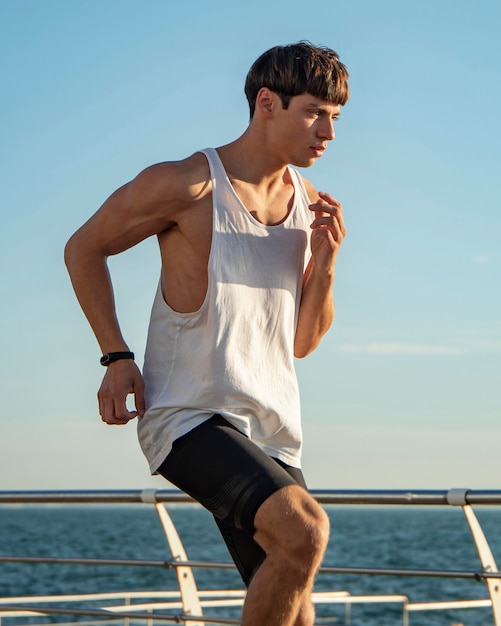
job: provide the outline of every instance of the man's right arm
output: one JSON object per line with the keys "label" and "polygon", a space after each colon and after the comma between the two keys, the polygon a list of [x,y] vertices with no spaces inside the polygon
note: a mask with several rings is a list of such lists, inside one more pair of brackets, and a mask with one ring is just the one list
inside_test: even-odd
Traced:
{"label": "man's right arm", "polygon": [[[107,257],[126,250],[148,237],[160,233],[175,224],[177,212],[186,202],[186,192],[180,189],[179,163],[164,163],[146,169],[133,180],[113,193],[94,216],[89,219],[69,240],[65,249],[65,260],[77,298],[92,328],[103,354],[120,351],[128,351],[129,347],[122,335],[116,313],[113,290],[107,264]],[[100,413],[104,422],[111,424],[124,424],[134,417],[144,414],[144,387],[141,375],[133,360],[120,360],[109,365],[98,394]],[[127,411],[126,398],[129,393],[135,394],[136,411]]]}

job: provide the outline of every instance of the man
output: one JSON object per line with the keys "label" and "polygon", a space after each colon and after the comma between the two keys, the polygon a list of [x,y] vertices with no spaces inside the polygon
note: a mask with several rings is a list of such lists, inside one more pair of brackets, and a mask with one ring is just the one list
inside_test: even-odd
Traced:
{"label": "man", "polygon": [[[111,195],[97,213],[73,235],[66,247],[65,258],[75,291],[100,345],[107,370],[98,394],[100,415],[106,424],[125,424],[137,416],[140,443],[153,473],[159,473],[201,502],[213,514],[248,590],[241,621],[244,626],[305,626],[313,624],[314,614],[310,596],[316,571],[320,565],[328,539],[328,521],[325,512],[308,493],[300,468],[301,438],[298,389],[292,358],[305,356],[315,349],[334,319],[333,288],[335,260],[346,232],[340,203],[329,194],[317,191],[290,166],[309,167],[321,156],[334,136],[334,123],[349,96],[348,73],[334,51],[304,42],[270,49],[254,63],[244,85],[252,118],[245,133],[229,145],[196,153],[181,161],[154,164]],[[161,277],[151,316],[143,375],[139,371],[118,324],[106,259],[155,234],[158,239],[161,256]],[[129,392],[135,395],[135,411],[127,410],[125,400]]]}

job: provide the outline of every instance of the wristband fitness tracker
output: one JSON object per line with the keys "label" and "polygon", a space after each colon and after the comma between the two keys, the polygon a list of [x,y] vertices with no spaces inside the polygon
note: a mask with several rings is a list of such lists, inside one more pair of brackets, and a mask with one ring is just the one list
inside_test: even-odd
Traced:
{"label": "wristband fitness tracker", "polygon": [[104,355],[100,358],[100,365],[107,366],[115,361],[125,359],[134,360],[134,353],[129,351],[123,351],[119,352],[111,352]]}

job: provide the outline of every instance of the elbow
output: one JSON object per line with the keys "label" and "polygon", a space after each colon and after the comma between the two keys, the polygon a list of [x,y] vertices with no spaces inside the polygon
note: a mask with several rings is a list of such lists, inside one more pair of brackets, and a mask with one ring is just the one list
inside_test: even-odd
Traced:
{"label": "elbow", "polygon": [[294,346],[294,358],[302,359],[306,357],[314,351],[320,342],[320,340],[308,343],[304,342],[297,342]]}
{"label": "elbow", "polygon": [[64,248],[64,262],[69,272],[74,260],[76,254],[75,235],[73,235],[66,244]]}
{"label": "elbow", "polygon": [[300,359],[302,359],[308,356],[311,352],[312,351],[294,349],[294,357]]}
{"label": "elbow", "polygon": [[94,264],[96,257],[105,258],[105,255],[98,250],[95,245],[86,234],[80,230],[73,234],[66,244],[64,250],[64,262],[72,280],[75,274],[77,274]]}
{"label": "elbow", "polygon": [[331,312],[316,329],[307,333],[297,331],[294,343],[294,357],[302,359],[306,357],[316,350],[324,336],[332,325],[334,318],[334,311],[332,310]]}
{"label": "elbow", "polygon": [[77,232],[69,239],[64,248],[64,262],[69,273],[71,275],[73,270],[78,263],[79,259],[82,255],[82,251],[79,242],[79,237]]}

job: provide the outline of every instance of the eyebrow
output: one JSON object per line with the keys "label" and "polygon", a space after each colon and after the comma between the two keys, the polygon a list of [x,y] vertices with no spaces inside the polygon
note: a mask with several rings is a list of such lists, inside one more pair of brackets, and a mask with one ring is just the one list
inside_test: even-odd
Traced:
{"label": "eyebrow", "polygon": [[[323,112],[328,113],[328,105],[313,102],[309,104],[309,108],[312,108]],[[338,118],[341,114],[341,110],[338,110],[332,114],[332,116]],[[338,106],[340,105],[335,105]]]}
{"label": "eyebrow", "polygon": [[[326,111],[329,106],[324,103],[321,104],[321,103],[313,101],[307,106],[321,110]],[[339,115],[341,111],[341,110],[337,110],[339,111],[336,111],[335,115]],[[334,107],[339,107],[339,109],[340,109],[340,105],[335,104]]]}

